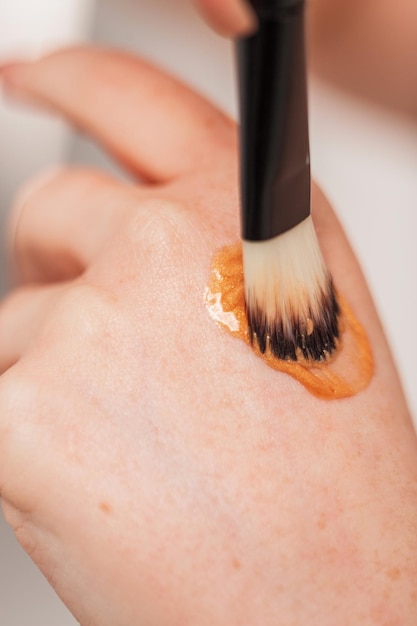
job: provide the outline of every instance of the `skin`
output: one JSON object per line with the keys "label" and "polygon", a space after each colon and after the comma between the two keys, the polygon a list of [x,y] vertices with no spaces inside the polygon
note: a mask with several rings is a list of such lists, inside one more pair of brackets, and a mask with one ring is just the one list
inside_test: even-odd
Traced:
{"label": "skin", "polygon": [[131,185],[90,169],[64,170],[26,189],[16,203],[9,231],[21,284],[0,307],[0,469],[0,487],[5,515],[23,546],[83,626],[210,626],[273,625],[414,626],[417,618],[417,447],[414,432],[391,356],[361,271],[333,211],[320,191],[314,189],[314,217],[325,258],[339,288],[348,298],[369,337],[377,369],[369,388],[351,399],[329,402],[312,397],[297,381],[266,366],[243,342],[235,340],[212,322],[203,301],[214,252],[239,240],[236,126],[200,97],[137,58],[110,51],[78,49],[59,52],[32,65],[11,66],[3,71],[3,85],[11,96],[57,112],[101,142],[136,179]]}
{"label": "skin", "polygon": [[197,7],[209,23],[221,34],[231,36],[246,34],[252,31],[256,28],[256,16],[248,0],[194,0]]}
{"label": "skin", "polygon": [[417,117],[417,83],[415,79],[417,60],[417,3],[413,0],[349,0],[318,0],[311,3],[309,9],[310,59],[312,69],[326,79],[352,91],[377,101],[413,117]]}

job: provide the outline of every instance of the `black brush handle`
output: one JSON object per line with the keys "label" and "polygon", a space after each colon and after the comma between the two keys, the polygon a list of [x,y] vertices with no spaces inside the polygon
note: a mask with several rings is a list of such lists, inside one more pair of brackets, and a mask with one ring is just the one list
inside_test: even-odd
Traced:
{"label": "black brush handle", "polygon": [[242,230],[243,239],[250,241],[263,241],[277,236],[291,229],[310,215],[311,184],[308,120],[304,8],[306,0],[250,0],[258,16],[259,26],[257,32],[251,36],[239,39],[237,44],[238,56],[241,121],[240,143],[241,161]]}

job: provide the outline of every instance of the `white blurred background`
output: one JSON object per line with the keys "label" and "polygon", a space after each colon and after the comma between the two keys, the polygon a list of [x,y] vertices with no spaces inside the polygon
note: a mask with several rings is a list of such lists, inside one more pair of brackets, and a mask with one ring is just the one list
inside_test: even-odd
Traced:
{"label": "white blurred background", "polygon": [[[312,159],[314,174],[331,200],[348,233],[366,274],[400,369],[412,411],[417,416],[417,391],[414,357],[417,351],[417,337],[413,326],[417,315],[417,248],[414,243],[417,220],[417,124],[315,82],[311,84],[311,115]],[[23,54],[34,55],[67,42],[90,39],[125,47],[146,55],[180,75],[235,116],[236,104],[232,45],[209,31],[185,0],[6,0],[0,0],[0,60],[17,59]],[[0,109],[0,229],[4,233],[4,221],[15,193],[21,183],[41,170],[62,162],[87,162],[111,168],[111,163],[84,138],[75,135],[61,123],[24,110],[18,110],[2,102]],[[0,624],[6,626],[69,626],[75,622],[15,542],[10,530],[0,520]],[[6,271],[0,273],[0,290],[6,290]]]}

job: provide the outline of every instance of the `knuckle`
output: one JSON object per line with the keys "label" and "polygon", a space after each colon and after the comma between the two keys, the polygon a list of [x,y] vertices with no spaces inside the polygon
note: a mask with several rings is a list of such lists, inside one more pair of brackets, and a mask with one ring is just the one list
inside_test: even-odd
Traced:
{"label": "knuckle", "polygon": [[39,395],[39,390],[38,385],[34,383],[32,379],[28,379],[21,375],[12,375],[11,373],[0,378],[0,407],[1,425],[10,421],[4,416],[14,415],[18,416],[25,413],[27,409],[35,407],[37,399]]}
{"label": "knuckle", "polygon": [[[102,208],[103,220],[108,215],[120,218],[133,202],[127,188],[122,185],[115,179],[109,175],[93,168],[75,167],[61,168],[57,167],[44,173],[28,182],[17,195],[10,216],[8,232],[8,238],[14,253],[18,253],[24,250],[30,253],[32,242],[46,239],[45,225],[50,224],[60,227],[63,213],[59,210],[51,212],[51,207],[87,206],[92,200]],[[113,211],[115,206],[119,207],[117,212]],[[66,219],[71,219],[67,214]]]}
{"label": "knuckle", "polygon": [[134,241],[138,240],[142,243],[147,243],[151,246],[162,242],[171,240],[175,230],[175,223],[178,206],[171,202],[164,200],[153,199],[141,202],[139,209],[131,219],[129,231],[129,235]]}
{"label": "knuckle", "polygon": [[15,431],[20,423],[29,423],[34,415],[38,414],[39,408],[43,403],[43,395],[42,386],[37,379],[27,374],[11,370],[0,379],[0,422],[3,433],[11,433]]}
{"label": "knuckle", "polygon": [[4,518],[13,531],[17,541],[29,557],[41,567],[45,560],[45,546],[41,540],[41,536],[35,521],[36,508],[30,509],[26,507],[23,509],[6,500],[2,500],[2,507]]}
{"label": "knuckle", "polygon": [[129,241],[141,252],[141,261],[145,258],[149,263],[159,259],[166,263],[181,251],[190,237],[191,227],[191,219],[190,215],[183,203],[157,199],[152,199],[141,203],[138,211],[130,217],[128,232]]}
{"label": "knuckle", "polygon": [[37,544],[32,533],[30,528],[29,517],[27,513],[24,513],[9,502],[3,499],[2,506],[3,514],[6,521],[12,529],[17,539],[22,547],[29,556],[33,556],[36,550]]}
{"label": "knuckle", "polygon": [[26,553],[34,562],[38,562],[38,555],[40,547],[34,533],[32,524],[28,521],[29,515],[21,515],[18,511],[13,513],[6,506],[6,510],[4,513],[6,521],[11,527],[19,544]]}
{"label": "knuckle", "polygon": [[66,175],[65,168],[56,167],[45,171],[26,182],[17,194],[11,210],[9,226],[9,232],[13,240],[18,230],[22,232],[22,225],[23,217],[34,211],[37,207],[42,206],[42,202],[37,202],[43,198],[44,191],[49,188],[50,184]]}
{"label": "knuckle", "polygon": [[101,339],[110,331],[117,299],[115,295],[106,289],[86,284],[72,285],[62,296],[55,312],[55,319],[59,320],[60,332],[65,333],[70,341],[75,340],[91,345]]}
{"label": "knuckle", "polygon": [[62,288],[55,285],[39,287],[34,284],[19,287],[10,293],[1,304],[0,309],[0,374],[6,371],[18,362],[21,357],[29,353],[36,344],[36,340],[40,332],[49,320],[50,310]]}

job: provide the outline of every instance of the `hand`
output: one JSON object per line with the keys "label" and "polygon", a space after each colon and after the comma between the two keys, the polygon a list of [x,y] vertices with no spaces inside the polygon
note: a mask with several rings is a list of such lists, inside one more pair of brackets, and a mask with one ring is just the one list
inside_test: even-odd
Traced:
{"label": "hand", "polygon": [[235,36],[244,34],[249,32],[256,27],[256,16],[248,0],[194,0],[197,6],[216,30],[223,34]]}
{"label": "hand", "polygon": [[314,213],[322,248],[340,291],[347,295],[369,336],[377,366],[369,389],[349,400],[328,402],[314,398],[294,380],[267,367],[247,345],[226,334],[209,317],[203,298],[214,251],[239,239],[235,125],[190,90],[138,59],[117,52],[78,49],[57,53],[34,64],[11,67],[3,72],[4,87],[14,96],[58,112],[98,140],[142,182],[126,183],[91,169],[64,170],[23,194],[15,208],[10,235],[23,284],[0,307],[0,436],[0,486],[5,513],[21,543],[83,626],[242,625],[380,626],[385,623],[413,626],[417,618],[417,445],[398,379],[371,300],[349,245],[323,195],[315,189]]}

